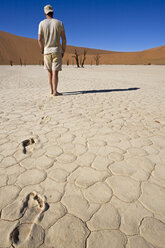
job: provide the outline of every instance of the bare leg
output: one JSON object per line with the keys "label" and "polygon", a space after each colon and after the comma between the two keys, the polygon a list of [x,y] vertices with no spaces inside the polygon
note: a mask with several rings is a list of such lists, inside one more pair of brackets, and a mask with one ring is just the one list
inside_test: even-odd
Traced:
{"label": "bare leg", "polygon": [[52,77],[52,71],[49,71],[48,69],[48,78],[51,92],[51,94],[53,94],[53,90]]}
{"label": "bare leg", "polygon": [[60,95],[62,94],[57,91],[58,81],[58,71],[52,71],[52,79],[53,91],[53,95],[56,96]]}

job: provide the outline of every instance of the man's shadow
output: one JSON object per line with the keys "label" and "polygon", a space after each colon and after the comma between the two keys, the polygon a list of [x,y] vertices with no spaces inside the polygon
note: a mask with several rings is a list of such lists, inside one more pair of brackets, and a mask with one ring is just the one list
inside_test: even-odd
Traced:
{"label": "man's shadow", "polygon": [[67,92],[63,92],[62,95],[71,95],[86,94],[101,93],[115,92],[126,91],[132,91],[140,89],[141,88],[139,88],[133,87],[135,88],[120,89],[111,89],[95,90],[91,90],[79,91]]}

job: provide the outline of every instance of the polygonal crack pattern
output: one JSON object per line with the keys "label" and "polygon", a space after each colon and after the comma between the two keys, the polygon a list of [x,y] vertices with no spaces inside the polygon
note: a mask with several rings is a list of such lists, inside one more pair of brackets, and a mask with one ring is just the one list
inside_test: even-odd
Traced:
{"label": "polygonal crack pattern", "polygon": [[[4,88],[0,94],[1,117],[0,128],[0,228],[3,235],[0,235],[0,247],[41,248],[98,248],[102,247],[107,248],[163,248],[165,243],[165,139],[164,127],[165,123],[163,104],[165,91],[161,89],[165,74],[161,67],[153,67],[151,71],[145,67],[105,67],[86,67],[86,72],[83,70],[77,71],[73,68],[64,68],[60,78],[66,82],[61,87],[64,92],[71,92],[67,95],[53,98],[45,95],[45,83],[46,77],[41,68],[31,68],[30,75],[27,68],[13,68],[3,67],[2,80],[0,87],[13,87],[9,82],[14,81],[14,87],[18,87],[18,92]],[[34,137],[35,144],[27,146],[27,153],[23,155],[21,141]],[[135,90],[132,86],[133,79],[136,83],[140,90]],[[34,88],[34,75],[36,84],[39,88]],[[41,74],[36,77],[36,69]],[[134,78],[138,73],[138,80]],[[146,75],[150,78],[148,83]]]}

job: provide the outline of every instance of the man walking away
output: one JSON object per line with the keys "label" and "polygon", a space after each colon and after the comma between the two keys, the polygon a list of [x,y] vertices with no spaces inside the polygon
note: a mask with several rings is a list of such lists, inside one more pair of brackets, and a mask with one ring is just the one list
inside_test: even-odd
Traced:
{"label": "man walking away", "polygon": [[[44,14],[45,12],[46,19],[40,22],[39,26],[38,37],[38,42],[41,49],[41,53],[43,54],[44,52],[44,68],[48,70],[48,78],[50,86],[51,92],[54,96],[57,96],[62,94],[57,91],[58,81],[58,74],[62,69],[62,58],[64,55],[66,47],[66,41],[65,30],[62,22],[58,20],[53,18],[54,11],[51,5],[46,5],[44,8]],[[62,40],[62,45],[61,47],[60,41],[60,37]]]}

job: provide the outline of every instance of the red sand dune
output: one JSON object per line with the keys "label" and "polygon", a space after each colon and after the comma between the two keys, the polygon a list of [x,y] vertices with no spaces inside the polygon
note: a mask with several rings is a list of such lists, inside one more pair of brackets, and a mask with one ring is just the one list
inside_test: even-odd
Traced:
{"label": "red sand dune", "polygon": [[[24,64],[42,64],[43,58],[40,51],[37,40],[34,39],[17,36],[6,32],[0,31],[0,65],[5,65],[10,64],[10,60],[15,64],[20,64],[21,62]],[[85,64],[96,64],[96,56],[98,53],[100,58],[99,61],[100,64],[165,64],[165,45],[160,47],[152,48],[153,49],[146,50],[139,52],[120,52],[108,51],[96,49],[90,49],[86,48],[87,50],[87,54]],[[71,64],[75,64],[74,54],[75,48],[79,55],[80,61],[83,57],[84,48],[71,46],[67,46],[65,55],[62,62],[66,65],[67,61]]]}

